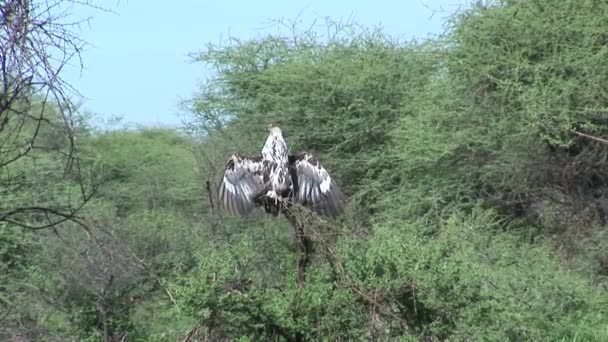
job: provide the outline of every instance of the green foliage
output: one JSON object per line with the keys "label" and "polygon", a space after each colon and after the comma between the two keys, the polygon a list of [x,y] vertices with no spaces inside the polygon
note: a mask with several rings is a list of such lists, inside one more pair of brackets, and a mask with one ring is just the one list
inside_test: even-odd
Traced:
{"label": "green foliage", "polygon": [[382,289],[387,297],[391,296],[407,315],[413,331],[421,336],[433,336],[460,340],[473,337],[484,340],[584,339],[605,336],[601,321],[606,314],[602,304],[606,299],[581,276],[564,272],[557,259],[544,244],[530,245],[507,233],[500,232],[500,220],[490,211],[478,208],[472,214],[454,213],[434,227],[429,227],[428,220],[419,220],[410,224],[390,220],[391,214],[379,227],[363,252],[359,247],[350,251],[346,265],[362,286]]}
{"label": "green foliage", "polygon": [[324,338],[357,338],[365,334],[366,316],[365,308],[357,303],[357,297],[347,289],[337,287],[336,280],[331,268],[320,260],[315,261],[314,266],[307,274],[307,283],[304,289],[297,288],[296,278],[296,257],[288,227],[264,219],[262,227],[251,227],[251,231],[243,231],[232,236],[229,243],[220,241],[198,252],[198,264],[195,270],[176,283],[175,292],[184,312],[195,319],[205,322],[206,332],[212,339],[235,338],[247,338],[253,340],[282,339],[291,340],[298,336],[314,340]]}
{"label": "green foliage", "polygon": [[[186,135],[169,129],[82,131],[83,166],[104,166],[104,184],[82,213],[82,224],[68,222],[52,230],[23,235],[0,225],[0,281],[0,300],[16,293],[30,304],[0,317],[10,333],[24,321],[34,336],[75,337],[85,340],[176,340],[189,331],[195,338],[217,340],[606,340],[608,253],[607,235],[608,147],[593,137],[606,137],[606,55],[608,5],[598,1],[502,1],[490,7],[474,6],[452,16],[447,35],[419,43],[401,41],[375,29],[329,23],[326,37],[311,31],[297,31],[210,47],[195,58],[214,67],[216,73],[185,106],[193,113]],[[269,123],[282,126],[293,152],[308,150],[316,154],[348,195],[349,207],[344,219],[328,222],[300,209],[296,217],[314,243],[303,288],[298,286],[299,250],[288,221],[257,212],[244,219],[227,218],[213,206],[215,187],[230,153],[257,153],[264,142],[264,129]],[[20,173],[36,168],[36,177],[28,177],[27,191],[2,192],[4,202],[36,199],[45,204],[70,197],[78,188],[73,179],[62,175],[61,161],[41,153],[12,167]],[[56,186],[52,193],[44,189],[50,179]]]}
{"label": "green foliage", "polygon": [[120,131],[107,133],[93,139],[92,143],[94,147],[92,152],[96,154],[97,162],[104,165],[105,176],[108,181],[102,189],[102,196],[116,204],[123,212],[130,212],[145,208],[153,209],[172,208],[182,208],[188,213],[192,213],[192,207],[201,191],[200,182],[196,178],[197,169],[188,140],[172,130],[154,129],[147,129],[140,132]]}
{"label": "green foliage", "polygon": [[403,80],[416,76],[409,73],[409,55],[417,53],[406,44],[401,44],[375,30],[358,29],[353,32],[336,28],[336,32],[328,42],[323,43],[311,32],[302,33],[293,39],[272,36],[251,42],[235,42],[233,46],[218,51],[214,46],[199,56],[200,60],[213,62],[220,73],[219,82],[210,82],[203,89],[201,95],[192,101],[191,106],[200,123],[209,129],[229,119],[228,135],[233,138],[235,130],[246,136],[235,140],[246,149],[242,152],[257,152],[260,142],[257,132],[264,131],[267,124],[273,123],[281,126],[289,138],[293,151],[308,150],[322,154],[327,165],[342,179],[351,179],[342,186],[349,192],[355,192],[374,167],[374,158],[388,139],[387,135],[399,114],[399,106],[408,99],[402,86]]}
{"label": "green foliage", "polygon": [[539,137],[554,145],[565,146],[572,144],[574,137],[570,130],[581,126],[599,134],[606,133],[603,113],[606,109],[606,85],[604,81],[608,75],[608,69],[603,61],[608,52],[604,27],[608,24],[606,4],[596,1],[568,1],[552,2],[536,0],[532,1],[505,1],[500,5],[489,10],[474,9],[454,18],[454,29],[450,37],[454,49],[448,61],[454,76],[466,85],[473,104],[480,110],[477,114],[489,120],[510,120],[517,119],[520,123],[518,130],[529,129]]}
{"label": "green foliage", "polygon": [[[19,316],[19,309],[14,300],[13,296],[21,288],[20,283],[27,275],[27,271],[31,264],[31,260],[33,253],[30,247],[32,243],[31,239],[25,234],[11,230],[6,224],[0,223],[0,324],[4,326],[11,324],[15,318]],[[4,331],[0,330],[0,337],[4,338]]]}
{"label": "green foliage", "polygon": [[[403,335],[457,339],[605,339],[601,321],[607,315],[600,304],[607,298],[585,275],[595,280],[597,267],[588,267],[602,251],[603,201],[605,146],[577,137],[573,131],[606,136],[602,119],[605,67],[595,59],[603,53],[603,16],[588,20],[591,14],[606,11],[605,6],[591,1],[581,3],[574,17],[565,15],[572,12],[573,2],[505,2],[489,8],[474,7],[451,18],[452,32],[439,39],[418,44],[402,44],[376,31],[343,31],[325,41],[308,32],[294,38],[275,36],[210,50],[199,57],[217,67],[218,81],[208,83],[191,107],[209,142],[219,136],[244,152],[254,152],[262,142],[247,135],[261,130],[269,122],[283,126],[294,149],[310,149],[320,155],[349,193],[352,205],[347,221],[352,230],[337,242],[349,276],[358,288],[380,293],[410,326],[404,331],[393,316],[385,315],[376,326],[368,326],[370,306],[351,292],[341,300],[344,307],[325,304],[341,317],[355,317],[366,332],[388,338]],[[306,286],[319,292],[332,278],[335,294],[348,288],[331,277],[308,279]],[[234,308],[201,302],[190,305],[228,315]],[[314,326],[333,323],[329,315],[317,316],[301,331],[312,332]],[[330,271],[332,263],[316,260],[315,269]],[[552,250],[553,245],[563,246],[562,264]],[[585,273],[572,275],[566,268],[574,266]],[[300,306],[310,305],[305,296],[299,297]],[[338,322],[326,331],[345,329]],[[366,239],[358,236],[361,231],[374,234]],[[593,257],[582,251],[592,245]],[[249,334],[240,328],[231,335]],[[222,326],[241,327],[228,322],[222,321]],[[582,231],[586,232],[582,243],[577,240]],[[211,298],[221,296],[216,287]]]}

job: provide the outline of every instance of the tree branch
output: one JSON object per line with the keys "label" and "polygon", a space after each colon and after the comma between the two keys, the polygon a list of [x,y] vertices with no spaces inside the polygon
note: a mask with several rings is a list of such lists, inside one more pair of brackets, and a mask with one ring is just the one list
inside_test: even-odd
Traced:
{"label": "tree branch", "polygon": [[601,138],[597,137],[584,133],[575,130],[571,131],[578,136],[596,141],[597,141],[604,144],[608,144],[608,140]]}

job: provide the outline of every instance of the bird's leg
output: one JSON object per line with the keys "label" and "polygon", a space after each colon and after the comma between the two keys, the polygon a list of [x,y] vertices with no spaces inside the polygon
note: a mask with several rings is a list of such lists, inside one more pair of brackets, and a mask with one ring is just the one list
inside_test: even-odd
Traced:
{"label": "bird's leg", "polygon": [[268,197],[274,199],[275,203],[275,206],[277,202],[276,201],[276,192],[275,192],[271,190],[266,193],[267,198]]}
{"label": "bird's leg", "polygon": [[286,203],[286,199],[280,194],[275,191],[268,191],[266,195],[274,200],[274,204],[275,206],[279,206],[279,204],[285,205]]}
{"label": "bird's leg", "polygon": [[278,201],[281,205],[278,206],[279,213],[282,213],[286,205],[285,200],[282,196],[283,195],[277,194],[277,197]]}

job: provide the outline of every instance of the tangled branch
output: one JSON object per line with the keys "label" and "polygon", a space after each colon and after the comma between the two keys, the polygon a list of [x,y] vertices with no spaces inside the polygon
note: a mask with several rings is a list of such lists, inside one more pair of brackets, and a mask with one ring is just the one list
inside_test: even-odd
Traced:
{"label": "tangled branch", "polygon": [[[97,187],[92,182],[90,187],[85,186],[86,179],[81,168],[76,136],[77,130],[75,106],[71,102],[72,97],[81,94],[62,78],[62,71],[73,61],[83,68],[81,54],[87,43],[74,32],[82,24],[88,22],[90,18],[75,20],[70,19],[74,7],[83,6],[99,8],[89,1],[67,0],[36,1],[32,0],[6,0],[0,3],[0,173],[5,177],[1,180],[15,188],[27,190],[23,185],[31,174],[16,167],[18,161],[35,154],[36,150],[58,154],[65,159],[64,177],[68,175],[76,179],[80,188],[80,204],[55,205],[47,207],[33,204],[28,205],[16,204],[11,207],[0,207],[0,222],[6,222],[27,228],[38,229],[48,228],[65,221],[77,218],[77,213],[92,197]],[[29,215],[49,215],[55,219],[48,223],[36,226],[16,218]],[[56,141],[41,141],[41,132],[53,129],[61,134]]]}

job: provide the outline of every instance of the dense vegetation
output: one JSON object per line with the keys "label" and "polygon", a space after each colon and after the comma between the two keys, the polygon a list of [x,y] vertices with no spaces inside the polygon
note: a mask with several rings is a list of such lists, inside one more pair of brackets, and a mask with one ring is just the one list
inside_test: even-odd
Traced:
{"label": "dense vegetation", "polygon": [[[450,17],[445,35],[421,42],[405,42],[372,28],[328,23],[321,36],[314,31],[296,31],[210,47],[194,58],[215,67],[215,78],[204,83],[197,96],[185,103],[190,123],[182,130],[159,128],[98,130],[81,123],[77,128],[82,168],[103,178],[94,196],[75,218],[46,229],[29,229],[0,221],[0,340],[22,333],[37,340],[179,340],[393,340],[608,340],[608,288],[608,141],[608,89],[608,2],[589,0],[503,0],[490,7],[474,6]],[[315,247],[303,288],[297,282],[298,251],[288,221],[258,212],[245,219],[229,218],[216,208],[215,188],[226,159],[232,152],[257,153],[265,138],[265,128],[270,122],[282,127],[293,151],[308,150],[317,154],[349,197],[347,215],[335,222],[302,211],[297,213]],[[25,174],[18,188],[0,192],[0,209],[17,202],[68,202],[79,187],[59,157],[41,150],[6,167],[0,175]],[[52,120],[43,125],[44,139],[55,142]]]}

